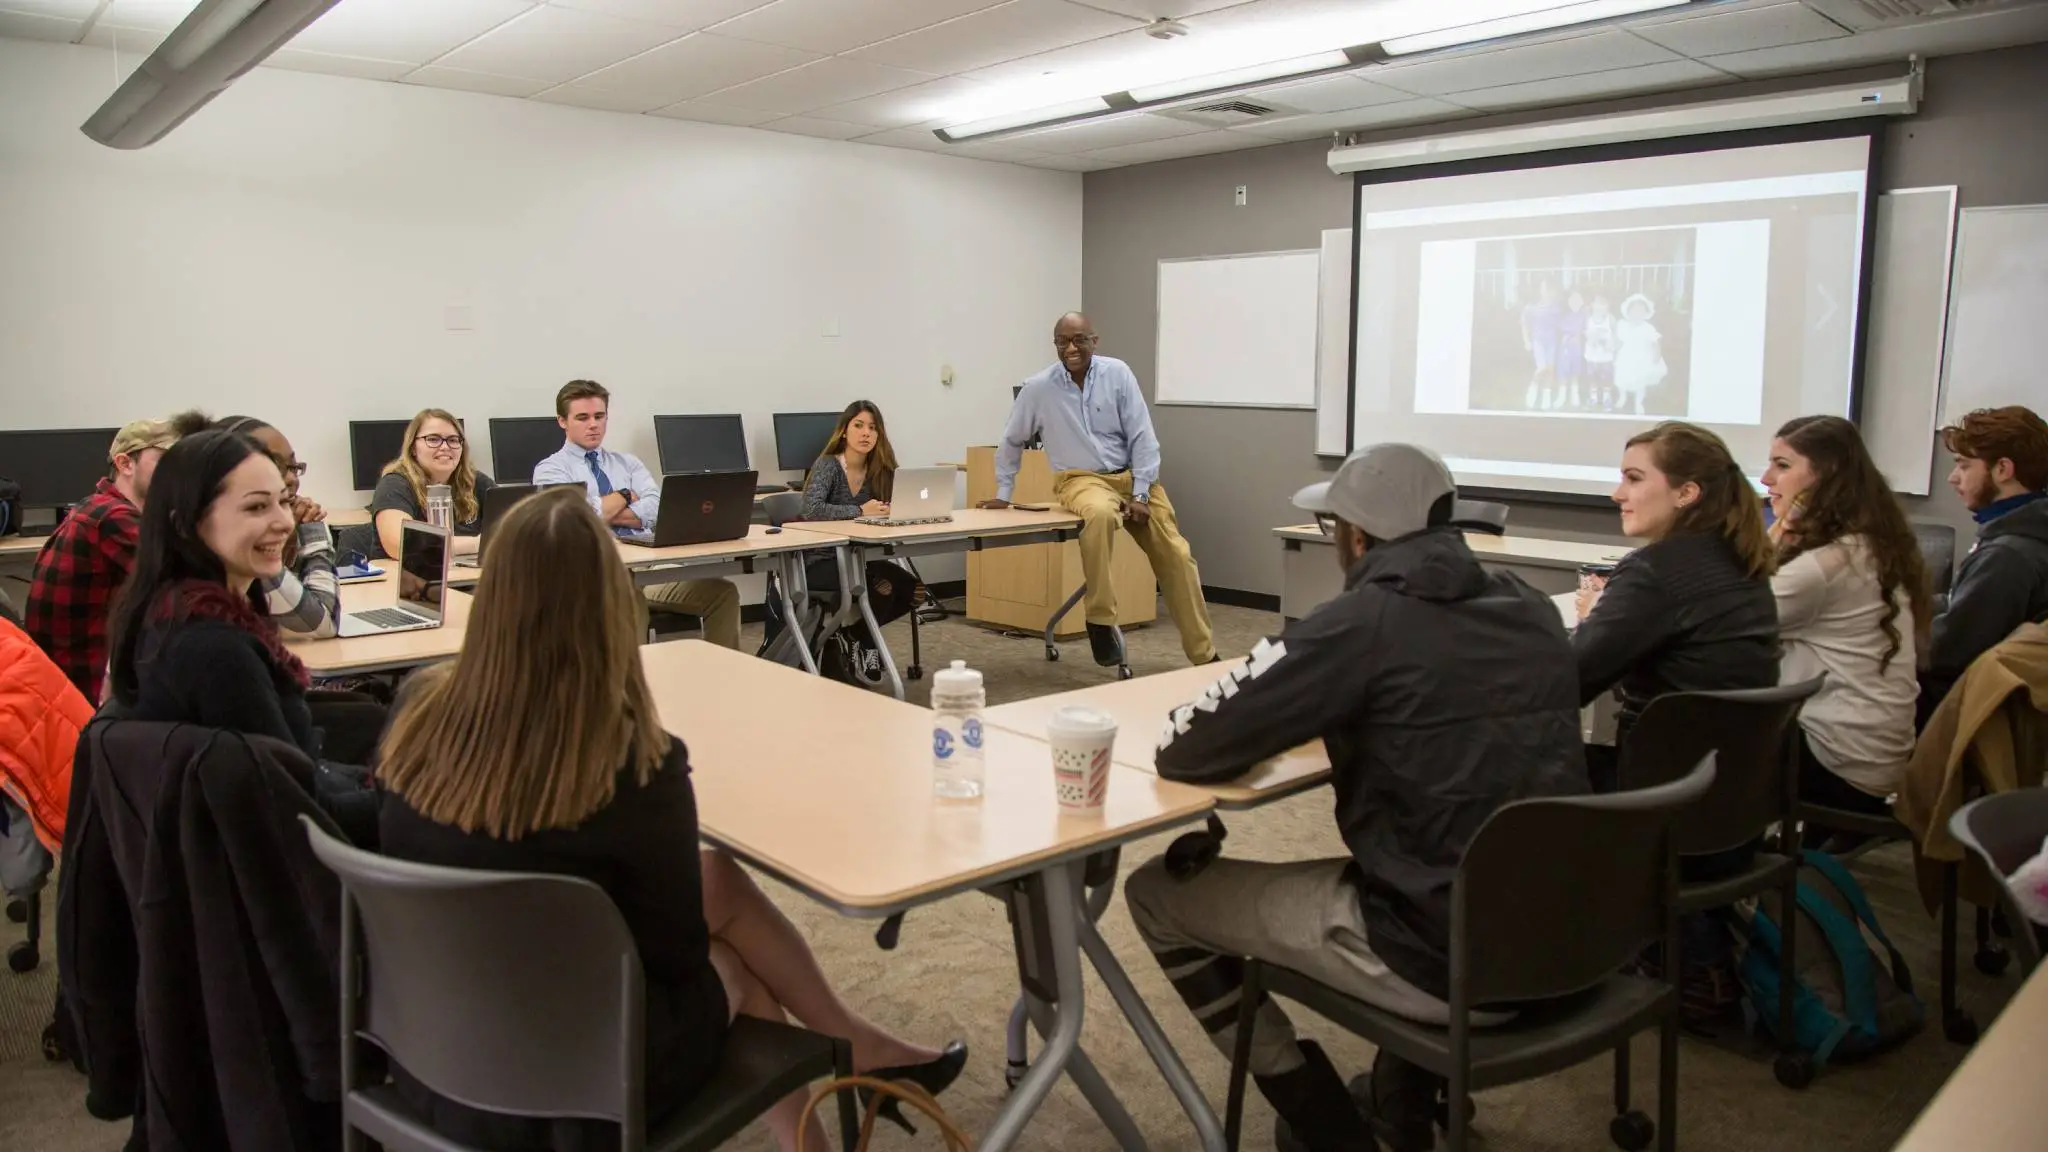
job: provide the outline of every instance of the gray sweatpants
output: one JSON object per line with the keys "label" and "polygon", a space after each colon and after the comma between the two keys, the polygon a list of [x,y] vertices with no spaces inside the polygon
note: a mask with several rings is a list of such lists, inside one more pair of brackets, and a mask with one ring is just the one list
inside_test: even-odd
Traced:
{"label": "gray sweatpants", "polygon": [[[1133,872],[1126,885],[1126,897],[1135,925],[1178,992],[1226,1058],[1233,1053],[1245,957],[1284,966],[1374,1006],[1424,1023],[1447,1024],[1448,1006],[1391,971],[1369,946],[1356,888],[1344,878],[1350,859],[1265,864],[1220,858],[1192,878],[1177,881],[1157,858]],[[1249,1066],[1253,1074],[1270,1077],[1292,1071],[1303,1063],[1290,1020],[1269,997],[1258,1008]]]}

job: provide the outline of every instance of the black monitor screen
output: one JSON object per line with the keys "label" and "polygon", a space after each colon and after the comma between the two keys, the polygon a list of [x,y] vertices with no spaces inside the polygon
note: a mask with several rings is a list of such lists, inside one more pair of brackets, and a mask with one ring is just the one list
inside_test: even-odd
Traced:
{"label": "black monitor screen", "polygon": [[656,416],[654,420],[659,459],[663,473],[717,471],[744,471],[750,467],[741,416],[735,414],[723,415],[682,415]]}
{"label": "black monitor screen", "polygon": [[839,413],[829,412],[809,413],[776,413],[773,418],[779,469],[787,471],[808,470],[823,452],[837,424]]}
{"label": "black monitor screen", "polygon": [[23,506],[27,508],[54,508],[79,503],[92,494],[98,480],[108,475],[110,447],[118,428],[0,431],[0,474],[21,484]]}
{"label": "black monitor screen", "polygon": [[492,479],[520,483],[531,483],[537,463],[563,448],[565,435],[554,417],[527,417],[523,418],[492,418],[489,423],[493,463]]}
{"label": "black monitor screen", "polygon": [[370,421],[351,421],[349,427],[353,487],[360,492],[374,489],[385,467],[401,455],[403,434],[410,420],[374,420]]}

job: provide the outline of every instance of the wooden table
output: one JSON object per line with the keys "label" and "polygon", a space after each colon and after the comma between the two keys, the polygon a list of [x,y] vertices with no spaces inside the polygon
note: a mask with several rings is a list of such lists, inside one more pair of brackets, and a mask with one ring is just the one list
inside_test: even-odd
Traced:
{"label": "wooden table", "polygon": [[[1581,564],[1612,564],[1633,549],[1627,545],[1594,544],[1516,535],[1497,536],[1468,532],[1464,539],[1483,564],[1515,572],[1539,590],[1551,594],[1577,590],[1577,570]],[[1282,616],[1297,620],[1342,589],[1343,574],[1328,550],[1331,540],[1313,523],[1275,528],[1272,533],[1282,542]]]}
{"label": "wooden table", "polygon": [[[866,567],[870,553],[886,557],[914,558],[918,556],[1055,542],[1079,536],[1080,518],[1062,510],[1035,512],[1013,509],[957,509],[950,521],[932,524],[876,525],[844,520],[789,524],[788,529],[801,535],[816,533],[841,540],[841,606],[830,626],[836,629],[850,624],[857,617],[866,623],[872,636],[879,638],[883,634],[875,619],[866,584]],[[894,697],[904,699],[904,683],[887,644],[876,644]]]}
{"label": "wooden table", "polygon": [[[408,669],[454,657],[460,650],[473,597],[451,588],[446,593],[442,627],[349,638],[298,640],[286,634],[287,641],[314,677],[331,677]],[[396,601],[396,578],[388,571],[384,577],[342,585],[340,592],[342,614],[388,606]]]}
{"label": "wooden table", "polygon": [[[1171,709],[1194,701],[1219,680],[1246,666],[1242,658],[1225,664],[1197,666],[1002,705],[988,710],[984,718],[990,726],[1042,739],[1049,721],[1059,708],[1076,705],[1093,708],[1113,716],[1119,725],[1113,756],[1116,763],[1154,775],[1155,753]],[[1331,766],[1326,749],[1318,739],[1269,760],[1229,783],[1197,786],[1214,798],[1219,808],[1231,810],[1251,809],[1327,783]]]}
{"label": "wooden table", "polygon": [[642,648],[642,661],[663,725],[687,741],[703,837],[828,906],[848,916],[880,918],[965,892],[997,888],[1016,914],[1042,929],[1052,961],[1053,972],[1038,972],[1035,956],[1018,956],[1023,978],[1052,985],[1047,1046],[998,1115],[980,1146],[987,1152],[1010,1148],[1061,1072],[1068,1070],[1115,1131],[1136,1131],[1078,1046],[1083,1012],[1083,948],[1212,1149],[1222,1147],[1220,1124],[1075,897],[1086,857],[1204,817],[1214,807],[1207,793],[1114,765],[1104,811],[1095,815],[1065,815],[1054,797],[1049,745],[995,727],[987,730],[986,794],[978,800],[943,800],[932,795],[930,711],[693,640]]}
{"label": "wooden table", "polygon": [[0,536],[0,558],[22,557],[33,558],[40,550],[48,538],[47,535],[24,536],[20,535]]}
{"label": "wooden table", "polygon": [[2048,1142],[2048,1095],[2039,1091],[2041,1038],[2048,1033],[2048,964],[2034,971],[1897,1145],[1894,1152],[2039,1152]]}

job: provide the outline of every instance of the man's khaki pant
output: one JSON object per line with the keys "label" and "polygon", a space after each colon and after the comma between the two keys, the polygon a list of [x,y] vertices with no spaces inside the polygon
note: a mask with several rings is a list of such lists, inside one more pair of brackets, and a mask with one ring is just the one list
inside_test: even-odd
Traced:
{"label": "man's khaki pant", "polygon": [[1055,498],[1061,506],[1084,519],[1079,544],[1087,588],[1083,611],[1087,623],[1115,625],[1119,611],[1111,573],[1112,548],[1119,528],[1127,529],[1150,560],[1169,614],[1181,634],[1184,652],[1192,663],[1207,663],[1214,655],[1212,632],[1198,571],[1189,546],[1179,532],[1173,507],[1163,486],[1156,483],[1149,489],[1150,524],[1125,523],[1122,509],[1132,498],[1132,477],[1129,471],[1106,474],[1073,469],[1054,476]]}
{"label": "man's khaki pant", "polygon": [[703,627],[703,638],[717,645],[737,650],[740,643],[741,609],[739,594],[731,581],[723,579],[707,579],[671,583],[645,588],[645,598],[649,603],[677,612],[701,617]]}

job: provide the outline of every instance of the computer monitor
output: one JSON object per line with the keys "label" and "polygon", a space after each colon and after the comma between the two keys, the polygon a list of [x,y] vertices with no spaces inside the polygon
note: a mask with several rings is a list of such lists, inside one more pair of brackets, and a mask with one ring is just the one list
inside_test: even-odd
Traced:
{"label": "computer monitor", "polygon": [[659,461],[664,474],[711,471],[744,471],[750,468],[742,420],[739,414],[719,415],[657,415],[654,419]]}
{"label": "computer monitor", "polygon": [[836,426],[840,414],[835,412],[811,412],[807,413],[777,413],[773,416],[778,468],[784,471],[801,471],[809,469],[822,453]]}
{"label": "computer monitor", "polygon": [[98,480],[108,475],[110,445],[119,429],[113,428],[0,431],[0,472],[21,485],[23,508],[61,508],[81,502],[93,493]]}
{"label": "computer monitor", "polygon": [[522,417],[518,418],[491,418],[489,424],[493,463],[492,478],[509,482],[531,483],[537,463],[563,448],[565,435],[554,417]]}
{"label": "computer monitor", "polygon": [[386,466],[398,458],[404,450],[403,435],[410,420],[387,420],[351,421],[349,427],[353,489],[360,491],[374,490]]}

